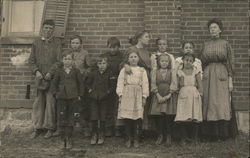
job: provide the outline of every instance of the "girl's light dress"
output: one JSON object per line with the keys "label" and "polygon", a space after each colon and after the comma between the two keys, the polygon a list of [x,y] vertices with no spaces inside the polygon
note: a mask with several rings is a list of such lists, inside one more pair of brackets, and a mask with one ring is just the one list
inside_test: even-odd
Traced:
{"label": "girl's light dress", "polygon": [[184,79],[184,86],[180,89],[178,97],[177,106],[177,111],[175,121],[194,121],[201,122],[202,120],[202,102],[200,94],[197,88],[196,87],[196,74],[200,73],[199,70],[195,69],[191,75],[186,75],[182,70],[178,70],[178,74],[177,72],[178,77],[183,77]]}
{"label": "girl's light dress", "polygon": [[124,68],[121,70],[118,79],[116,92],[121,99],[118,109],[118,119],[130,119],[134,120],[141,119],[143,118],[143,114],[144,108],[142,104],[142,98],[146,99],[149,95],[149,86],[146,69],[142,68],[142,67],[137,66],[135,67],[131,67],[132,73],[130,75],[126,73]]}

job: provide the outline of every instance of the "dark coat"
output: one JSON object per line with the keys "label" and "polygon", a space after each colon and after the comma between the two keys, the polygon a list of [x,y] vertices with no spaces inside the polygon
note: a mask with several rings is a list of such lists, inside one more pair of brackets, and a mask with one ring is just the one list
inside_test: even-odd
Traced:
{"label": "dark coat", "polygon": [[69,99],[78,98],[79,96],[83,96],[84,90],[83,80],[81,74],[79,70],[73,67],[69,73],[69,74],[66,73],[63,67],[59,69],[58,69],[52,81],[51,90],[52,88],[52,94],[55,94],[58,100],[59,99]]}
{"label": "dark coat", "polygon": [[120,66],[123,61],[124,54],[120,51],[117,51],[117,52],[113,54],[111,52],[107,52],[103,54],[108,58],[109,65],[109,69],[111,72],[111,77],[112,83],[111,81],[112,86],[116,87],[117,83],[117,81],[119,74],[120,70]]}
{"label": "dark coat", "polygon": [[94,71],[90,73],[87,79],[86,85],[89,92],[89,97],[93,99],[99,100],[106,99],[114,90],[114,85],[112,85],[111,80],[112,74],[111,76],[111,71],[108,69],[103,73],[102,74],[98,71],[100,70],[95,69]]}

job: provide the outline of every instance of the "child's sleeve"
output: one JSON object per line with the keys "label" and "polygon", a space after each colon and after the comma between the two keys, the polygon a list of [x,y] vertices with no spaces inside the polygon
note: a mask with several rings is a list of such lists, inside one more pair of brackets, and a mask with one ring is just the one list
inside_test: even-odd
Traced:
{"label": "child's sleeve", "polygon": [[171,81],[170,88],[170,92],[176,92],[178,89],[178,83],[177,74],[177,70],[176,69],[172,69],[171,72]]}
{"label": "child's sleeve", "polygon": [[51,92],[53,95],[57,95],[56,94],[58,90],[59,83],[60,79],[60,75],[59,70],[57,71],[56,72],[51,82]]}
{"label": "child's sleeve", "polygon": [[201,59],[200,61],[197,57],[195,60],[195,66],[197,69],[197,71],[201,73],[202,76],[202,66]]}
{"label": "child's sleeve", "polygon": [[124,87],[125,74],[125,70],[123,67],[119,74],[117,84],[116,92],[119,97],[123,95],[122,94]]}
{"label": "child's sleeve", "polygon": [[157,70],[153,69],[151,72],[151,76],[150,74],[151,78],[151,92],[156,93],[158,92],[158,88],[156,84],[156,74]]}
{"label": "child's sleeve", "polygon": [[184,85],[184,80],[183,71],[179,70],[177,72],[177,79],[178,83],[177,84],[179,88],[183,87]]}
{"label": "child's sleeve", "polygon": [[203,95],[203,89],[201,77],[201,73],[197,70],[197,74],[196,72],[195,76],[197,84],[197,88],[201,96]]}
{"label": "child's sleeve", "polygon": [[147,98],[149,95],[149,84],[146,70],[143,68],[143,71],[142,76],[143,74],[142,79],[142,89],[143,95],[142,93],[143,98]]}
{"label": "child's sleeve", "polygon": [[157,64],[156,53],[152,53],[150,57],[151,63],[151,67],[153,70],[157,69]]}
{"label": "child's sleeve", "polygon": [[171,69],[175,69],[175,61],[176,63],[174,56],[171,54],[169,54],[171,61]]}
{"label": "child's sleeve", "polygon": [[76,68],[77,73],[76,76],[77,74],[76,78],[77,76],[78,89],[79,87],[78,91],[78,95],[82,97],[84,94],[84,89],[85,89],[84,85],[85,87],[82,76],[79,70],[77,69]]}
{"label": "child's sleeve", "polygon": [[88,91],[92,89],[93,79],[94,81],[94,75],[92,71],[91,73],[89,73],[87,78],[86,81],[86,87]]}
{"label": "child's sleeve", "polygon": [[179,57],[175,59],[175,68],[177,72],[181,67],[183,62],[181,57]]}

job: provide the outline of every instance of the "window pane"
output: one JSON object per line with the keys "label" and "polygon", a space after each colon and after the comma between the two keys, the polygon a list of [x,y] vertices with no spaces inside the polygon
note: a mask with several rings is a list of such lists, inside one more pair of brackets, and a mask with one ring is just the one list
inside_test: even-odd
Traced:
{"label": "window pane", "polygon": [[11,21],[10,32],[33,32],[34,30],[34,23],[33,19],[34,13],[33,15],[34,7],[33,1],[14,1],[12,2],[11,17]]}
{"label": "window pane", "polygon": [[35,9],[35,32],[38,33],[39,33],[41,24],[42,17],[43,13],[44,5],[44,1],[36,1],[35,4],[36,2]]}

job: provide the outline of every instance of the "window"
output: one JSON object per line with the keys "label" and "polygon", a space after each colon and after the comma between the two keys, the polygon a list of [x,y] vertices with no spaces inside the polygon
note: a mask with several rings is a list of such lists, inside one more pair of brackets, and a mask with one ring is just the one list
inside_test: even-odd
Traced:
{"label": "window", "polygon": [[2,25],[2,29],[1,36],[4,37],[29,37],[38,36],[40,31],[41,22],[43,13],[44,5],[44,0],[3,0],[3,11],[2,16],[3,14]]}

